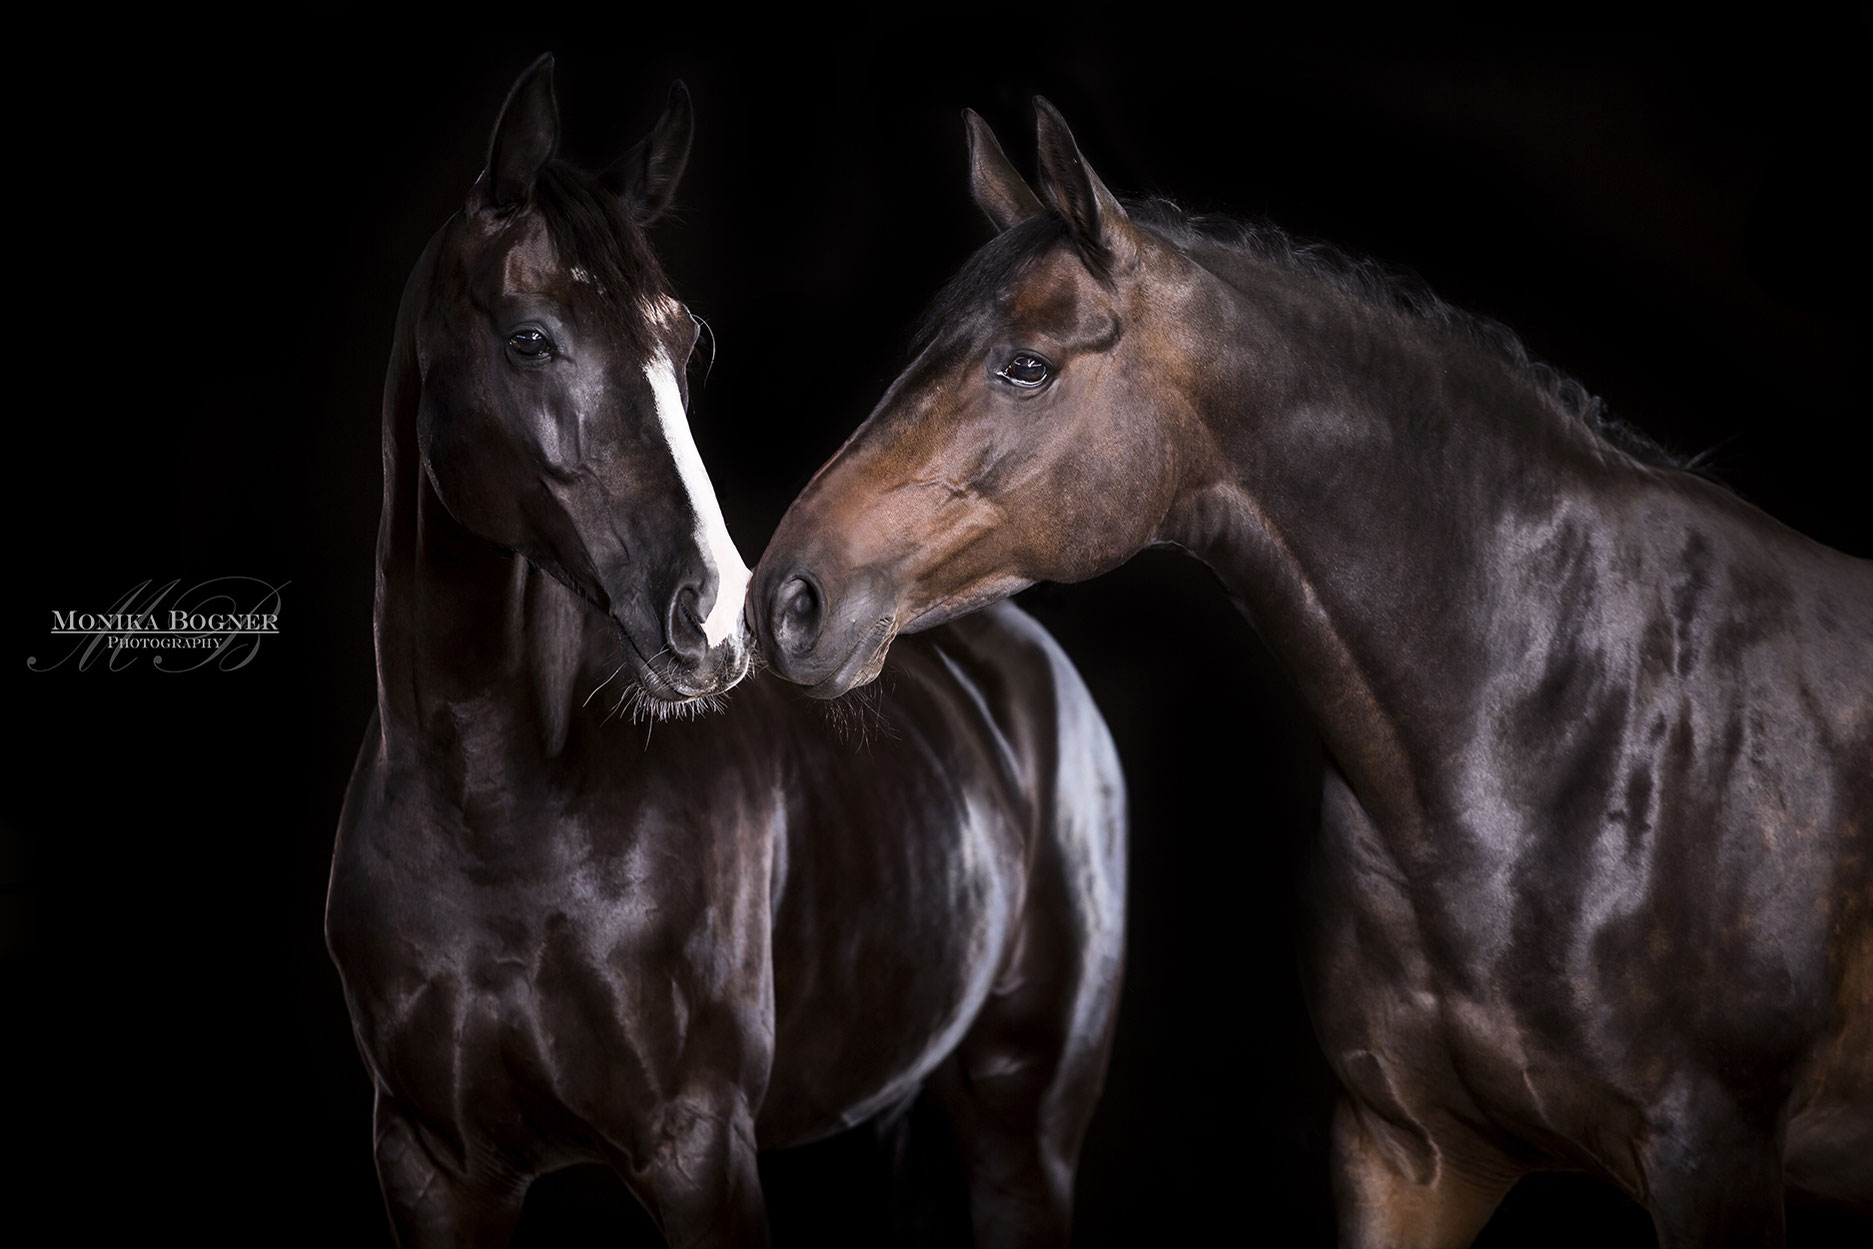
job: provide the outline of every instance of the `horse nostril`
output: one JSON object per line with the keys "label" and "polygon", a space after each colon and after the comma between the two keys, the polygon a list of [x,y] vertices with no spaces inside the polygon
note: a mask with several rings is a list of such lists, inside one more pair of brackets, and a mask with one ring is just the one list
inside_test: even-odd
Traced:
{"label": "horse nostril", "polygon": [[700,604],[700,593],[694,585],[683,585],[672,598],[666,623],[666,636],[672,652],[679,658],[690,664],[698,663],[708,650]]}
{"label": "horse nostril", "polygon": [[771,620],[776,642],[788,654],[799,655],[811,650],[820,633],[823,617],[823,599],[817,587],[810,578],[803,574],[789,579],[776,592]]}
{"label": "horse nostril", "polygon": [[797,578],[789,582],[790,597],[786,609],[790,619],[797,624],[804,624],[806,620],[817,612],[817,597],[809,584]]}

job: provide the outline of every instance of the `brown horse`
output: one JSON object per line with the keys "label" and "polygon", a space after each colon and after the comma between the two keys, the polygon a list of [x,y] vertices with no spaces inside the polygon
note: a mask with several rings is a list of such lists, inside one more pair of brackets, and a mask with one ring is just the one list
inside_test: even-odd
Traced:
{"label": "brown horse", "polygon": [[[1873,566],[1808,541],[1604,419],[1582,389],[1529,360],[1507,334],[1278,233],[1199,223],[1166,204],[1121,206],[1085,161],[1061,118],[1040,101],[1040,195],[1012,169],[986,125],[967,114],[974,198],[999,230],[936,301],[911,363],[863,425],[793,503],[756,570],[749,609],[776,672],[831,697],[875,676],[894,638],[989,604],[1035,581],[1092,578],[1150,545],[1178,545],[1212,566],[1292,677],[1329,756],[1305,966],[1317,1032],[1344,1090],[1334,1123],[1335,1200],[1346,1245],[1467,1245],[1517,1176],[1540,1169],[1584,1169],[1613,1181],[1649,1208],[1664,1246],[1780,1244],[1785,1188],[1873,1209]],[[1184,652],[1169,621],[1136,647],[1157,672],[1200,683],[1205,657]]]}
{"label": "brown horse", "polygon": [[[690,438],[684,369],[699,335],[651,256],[643,231],[668,202],[690,145],[690,103],[679,85],[653,134],[597,179],[553,160],[558,127],[548,60],[519,79],[496,125],[486,171],[419,260],[402,301],[383,405],[384,494],[374,620],[380,696],[347,792],[331,873],[326,933],[376,1095],[376,1161],[391,1220],[403,1246],[505,1244],[534,1176],[582,1161],[612,1165],[675,1246],[747,1246],[768,1239],[755,1150],[812,1140],[905,1104],[927,1082],[954,1123],[979,1246],[1065,1244],[1077,1154],[1103,1078],[1121,976],[1124,867],[1123,787],[1108,732],[1077,675],[1045,632],[1013,609],[962,622],[893,659],[891,687],[862,746],[784,682],[749,681],[720,715],[686,719],[747,672],[741,566]],[[647,737],[588,703],[615,678],[660,725]]]}

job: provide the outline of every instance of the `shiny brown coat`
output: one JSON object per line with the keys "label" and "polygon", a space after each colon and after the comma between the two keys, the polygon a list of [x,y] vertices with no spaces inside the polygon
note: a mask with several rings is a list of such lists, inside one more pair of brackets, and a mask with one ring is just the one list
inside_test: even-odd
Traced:
{"label": "shiny brown coat", "polygon": [[[914,361],[785,516],[756,571],[750,606],[776,670],[822,696],[837,696],[878,670],[894,637],[956,617],[1037,581],[1091,578],[1152,544],[1178,545],[1212,567],[1290,674],[1328,754],[1304,965],[1317,1033],[1344,1090],[1334,1126],[1336,1208],[1347,1246],[1465,1246],[1518,1176],[1539,1169],[1586,1169],[1648,1205],[1665,1247],[1781,1244],[1785,1188],[1873,1211],[1873,566],[1805,539],[1713,484],[1644,452],[1498,331],[1268,235],[1202,227],[1171,207],[1121,205],[1091,170],[1057,113],[1040,103],[1040,195],[1019,178],[980,119],[969,116],[974,196],[999,231],[939,298]],[[1200,694],[1204,664],[1170,621],[1136,642],[1141,665]]]}

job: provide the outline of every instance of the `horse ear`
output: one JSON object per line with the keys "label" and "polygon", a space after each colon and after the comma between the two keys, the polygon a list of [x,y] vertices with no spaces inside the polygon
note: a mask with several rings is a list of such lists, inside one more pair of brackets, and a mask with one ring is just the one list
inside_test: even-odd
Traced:
{"label": "horse ear", "polygon": [[1042,193],[1066,223],[1075,244],[1089,262],[1101,267],[1125,267],[1135,254],[1135,231],[1122,206],[1084,159],[1064,119],[1049,101],[1036,95],[1037,137]]}
{"label": "horse ear", "polygon": [[687,162],[694,129],[693,111],[690,94],[683,81],[673,81],[664,111],[650,133],[598,176],[601,183],[619,197],[625,208],[640,225],[647,225],[666,212]]}
{"label": "horse ear", "polygon": [[493,131],[486,167],[476,186],[481,206],[503,211],[525,203],[530,197],[538,174],[555,152],[558,138],[558,118],[553,86],[553,57],[545,53],[524,71],[511,89]]}
{"label": "horse ear", "polygon": [[1044,212],[1044,207],[1029,186],[1012,165],[988,124],[972,110],[965,108],[964,113],[968,144],[972,196],[975,202],[999,232],[1004,231],[1021,221]]}

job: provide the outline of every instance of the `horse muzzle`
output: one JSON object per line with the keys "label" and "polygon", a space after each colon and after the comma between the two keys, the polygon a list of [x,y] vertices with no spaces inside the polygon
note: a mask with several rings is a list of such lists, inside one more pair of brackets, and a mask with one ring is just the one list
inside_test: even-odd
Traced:
{"label": "horse muzzle", "polygon": [[884,579],[860,573],[850,578],[835,597],[815,573],[803,567],[770,576],[758,571],[755,592],[750,595],[748,613],[769,666],[780,676],[803,687],[809,696],[830,700],[876,678],[899,628],[894,599]]}
{"label": "horse muzzle", "polygon": [[685,583],[666,598],[658,623],[660,636],[656,645],[641,644],[639,628],[623,618],[613,617],[637,661],[637,682],[647,696],[657,702],[676,705],[724,694],[750,671],[753,647],[738,598],[718,616],[693,583]]}

